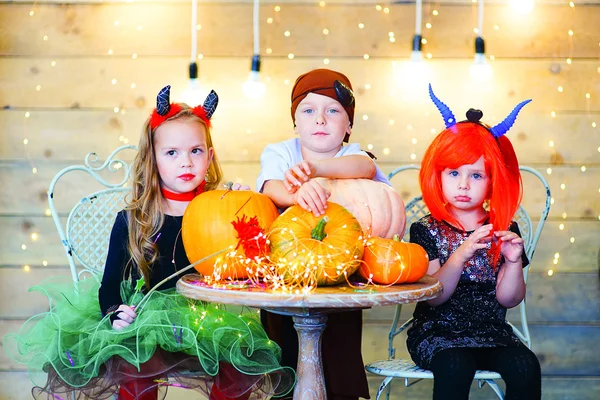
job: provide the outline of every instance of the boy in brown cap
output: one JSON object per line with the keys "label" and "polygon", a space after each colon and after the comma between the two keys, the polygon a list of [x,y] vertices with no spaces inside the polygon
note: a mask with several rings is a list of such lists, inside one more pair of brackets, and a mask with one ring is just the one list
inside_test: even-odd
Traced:
{"label": "boy in brown cap", "polygon": [[355,103],[350,82],[346,76],[338,72],[326,69],[317,69],[299,76],[293,88],[291,112],[295,131],[299,138],[293,138],[279,143],[267,145],[261,156],[261,171],[257,181],[257,190],[267,195],[281,210],[296,204],[318,216],[322,215],[326,207],[326,202],[330,194],[312,177],[339,178],[366,178],[390,184],[388,179],[366,153],[356,144],[343,145],[348,139],[352,131]]}
{"label": "boy in brown cap", "polygon": [[[387,178],[367,154],[356,144],[345,145],[352,131],[355,103],[350,82],[346,76],[338,72],[326,69],[316,69],[298,77],[292,90],[291,111],[295,133],[300,136],[279,143],[267,145],[261,156],[261,172],[257,180],[257,190],[269,196],[281,210],[296,204],[318,216],[324,214],[330,193],[312,178],[316,177],[337,178],[366,178],[390,184]],[[327,395],[329,400],[354,400],[360,397],[369,398],[369,391],[361,353],[362,315],[361,310],[330,314],[322,340],[323,365]],[[296,369],[298,354],[298,340],[291,317],[269,313],[263,310],[261,316],[264,327],[271,339],[278,343],[282,349],[282,364]]]}

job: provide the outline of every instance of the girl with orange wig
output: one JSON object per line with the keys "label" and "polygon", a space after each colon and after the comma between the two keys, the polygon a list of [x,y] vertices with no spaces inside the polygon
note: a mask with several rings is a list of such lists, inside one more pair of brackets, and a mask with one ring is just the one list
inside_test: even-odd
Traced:
{"label": "girl with orange wig", "polygon": [[411,225],[410,240],[424,247],[430,258],[428,273],[440,281],[445,289],[440,297],[417,305],[414,314],[414,322],[408,333],[407,346],[412,358],[420,367],[432,370],[434,377],[433,399],[468,399],[470,387],[476,370],[491,370],[500,373],[506,384],[506,399],[541,399],[541,375],[539,361],[533,352],[519,340],[506,320],[507,309],[516,306],[525,298],[525,285],[522,270],[529,262],[523,251],[523,244],[517,224],[511,221],[522,198],[522,185],[517,158],[510,140],[504,135],[513,124],[519,112],[530,100],[523,101],[497,126],[491,127],[480,122],[483,112],[472,108],[467,113],[467,121],[457,122],[449,108],[436,97],[430,86],[430,96],[443,117],[446,127],[434,140],[425,153],[419,178],[424,201],[431,213]]}

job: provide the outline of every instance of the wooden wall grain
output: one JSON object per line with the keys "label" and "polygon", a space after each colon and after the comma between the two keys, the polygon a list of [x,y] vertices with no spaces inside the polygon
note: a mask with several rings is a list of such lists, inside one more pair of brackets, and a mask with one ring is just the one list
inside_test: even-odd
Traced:
{"label": "wooden wall grain", "polygon": [[[600,333],[600,287],[598,281],[600,222],[600,34],[600,1],[576,2],[574,9],[565,1],[538,1],[533,14],[518,16],[503,2],[486,2],[483,30],[494,74],[490,82],[474,83],[469,76],[477,12],[470,0],[425,2],[423,22],[433,26],[424,29],[429,75],[416,75],[407,61],[414,27],[414,4],[381,3],[390,13],[376,10],[376,1],[329,0],[324,8],[309,0],[299,1],[261,2],[260,43],[267,96],[259,101],[248,101],[240,89],[247,76],[252,52],[252,5],[249,1],[200,2],[198,44],[201,85],[218,91],[221,101],[214,120],[214,142],[228,179],[253,185],[260,166],[257,159],[266,144],[294,136],[288,107],[291,87],[296,76],[313,68],[326,67],[342,71],[350,77],[356,93],[357,109],[352,140],[373,151],[385,173],[402,164],[419,162],[426,147],[442,126],[441,119],[427,97],[425,85],[431,81],[438,96],[460,116],[471,106],[483,109],[487,123],[499,122],[521,99],[532,98],[509,134],[522,164],[533,166],[548,178],[555,201],[533,261],[528,290],[528,305],[534,348],[541,360],[544,376],[544,399],[592,399],[600,386],[600,357],[592,350]],[[87,152],[96,151],[102,159],[123,142],[136,143],[159,88],[170,83],[176,100],[186,88],[190,46],[189,1],[28,1],[0,2],[0,179],[3,189],[0,204],[0,334],[16,330],[25,319],[47,307],[40,296],[26,292],[28,287],[53,274],[69,274],[53,221],[47,215],[46,189],[53,175],[65,166],[82,162]],[[391,308],[366,310],[363,349],[366,362],[386,357],[386,330],[393,312]],[[23,369],[0,352],[0,398],[17,399],[29,397],[16,383],[29,384]],[[64,216],[79,198],[95,188],[77,174],[57,186],[58,208]],[[524,204],[535,217],[543,194],[535,182],[526,178]],[[419,192],[415,175],[394,178],[393,184],[406,201]],[[431,388],[427,382],[410,390],[394,385],[394,397],[428,398]],[[489,389],[472,391],[474,398],[490,398]],[[370,376],[371,390],[375,390],[380,380]],[[405,352],[401,337],[397,345],[400,355]],[[408,318],[413,307],[406,306],[402,314]],[[175,391],[168,399],[183,397]]]}

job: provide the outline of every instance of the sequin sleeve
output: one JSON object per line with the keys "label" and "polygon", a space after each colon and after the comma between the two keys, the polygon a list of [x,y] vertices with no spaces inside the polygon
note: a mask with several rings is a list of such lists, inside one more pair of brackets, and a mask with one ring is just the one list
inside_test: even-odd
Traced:
{"label": "sequin sleeve", "polygon": [[[510,226],[509,229],[510,231],[515,233],[520,237],[522,237],[518,224],[514,221],[512,221]],[[524,268],[528,266],[530,262],[529,261],[524,248],[524,250],[521,257],[522,261],[522,267]]]}
{"label": "sequin sleeve", "polygon": [[426,226],[418,222],[416,222],[411,225],[410,230],[410,242],[413,243],[418,244],[424,248],[429,256],[429,260],[432,261],[439,258],[438,249],[435,241],[431,234]]}

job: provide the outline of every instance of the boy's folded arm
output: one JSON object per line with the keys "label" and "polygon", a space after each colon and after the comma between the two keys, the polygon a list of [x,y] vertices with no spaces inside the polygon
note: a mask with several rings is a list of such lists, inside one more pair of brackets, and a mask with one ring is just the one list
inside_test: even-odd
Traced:
{"label": "boy's folded arm", "polygon": [[278,208],[283,209],[291,206],[296,204],[296,198],[295,194],[290,194],[286,189],[284,185],[282,180],[272,179],[265,182],[262,189],[262,193],[268,196]]}
{"label": "boy's folded arm", "polygon": [[368,156],[360,155],[345,155],[345,156],[316,161],[317,170],[314,176],[328,178],[351,179],[356,179],[360,178],[371,179],[376,175],[377,171],[376,165]]}

